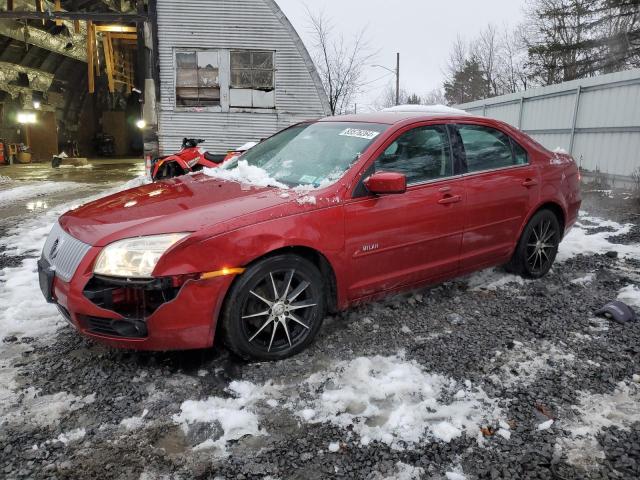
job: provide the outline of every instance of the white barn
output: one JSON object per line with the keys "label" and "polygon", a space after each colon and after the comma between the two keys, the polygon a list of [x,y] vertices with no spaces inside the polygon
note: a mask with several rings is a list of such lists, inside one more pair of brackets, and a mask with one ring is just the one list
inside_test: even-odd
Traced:
{"label": "white barn", "polygon": [[269,136],[281,129],[299,121],[322,117],[329,114],[328,100],[320,79],[309,54],[295,30],[274,0],[157,0],[156,41],[159,88],[146,89],[159,92],[159,97],[150,102],[150,94],[146,95],[146,117],[157,120],[158,147],[161,154],[178,150],[183,137],[198,137],[206,140],[204,147],[214,154],[221,154],[242,144]]}

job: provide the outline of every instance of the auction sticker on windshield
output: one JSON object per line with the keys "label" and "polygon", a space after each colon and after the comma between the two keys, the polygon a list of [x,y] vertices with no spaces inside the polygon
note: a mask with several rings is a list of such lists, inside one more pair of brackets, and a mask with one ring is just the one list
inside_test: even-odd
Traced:
{"label": "auction sticker on windshield", "polygon": [[342,136],[346,136],[366,139],[371,140],[378,136],[380,132],[369,130],[358,129],[352,128],[347,128],[338,135]]}

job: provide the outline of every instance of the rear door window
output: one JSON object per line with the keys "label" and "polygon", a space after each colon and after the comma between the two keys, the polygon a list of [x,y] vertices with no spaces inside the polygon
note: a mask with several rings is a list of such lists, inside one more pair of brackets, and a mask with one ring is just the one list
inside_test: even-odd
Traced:
{"label": "rear door window", "polygon": [[522,152],[518,155],[514,155],[512,144],[510,137],[498,130],[490,127],[475,125],[458,125],[458,130],[464,146],[467,168],[469,173],[503,168],[526,163],[526,151],[523,158]]}
{"label": "rear door window", "polygon": [[403,173],[407,178],[407,184],[410,185],[452,176],[452,164],[450,144],[446,127],[440,125],[415,128],[402,134],[391,144],[375,162],[375,170]]}

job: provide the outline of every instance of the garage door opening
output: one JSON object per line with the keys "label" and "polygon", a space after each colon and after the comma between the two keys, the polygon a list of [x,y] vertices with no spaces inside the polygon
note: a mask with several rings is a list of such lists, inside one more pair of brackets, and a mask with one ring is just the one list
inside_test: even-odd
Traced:
{"label": "garage door opening", "polygon": [[[141,41],[142,24],[126,20],[129,12],[137,12],[135,2],[14,0],[0,20],[0,140],[2,153],[0,163],[51,162],[53,157],[63,152],[66,156],[98,163],[128,161],[142,162],[143,148],[141,87],[144,83],[144,45]],[[37,15],[48,12],[65,12],[71,18],[48,18]],[[123,9],[120,22],[112,9],[116,4]],[[70,12],[72,7],[82,3],[81,10]]]}

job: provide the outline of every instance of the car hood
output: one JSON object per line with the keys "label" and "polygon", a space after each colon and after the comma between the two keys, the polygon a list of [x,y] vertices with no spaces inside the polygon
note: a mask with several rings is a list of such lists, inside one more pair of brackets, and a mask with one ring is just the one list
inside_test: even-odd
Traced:
{"label": "car hood", "polygon": [[65,213],[60,219],[61,227],[75,238],[94,246],[103,246],[123,238],[177,232],[198,232],[219,225],[218,234],[241,225],[241,218],[250,214],[263,213],[250,216],[250,222],[254,223],[273,216],[275,209],[280,217],[320,206],[311,202],[300,202],[299,196],[292,192],[270,187],[257,187],[226,181],[200,174],[185,176],[167,181],[141,186],[102,198]]}

